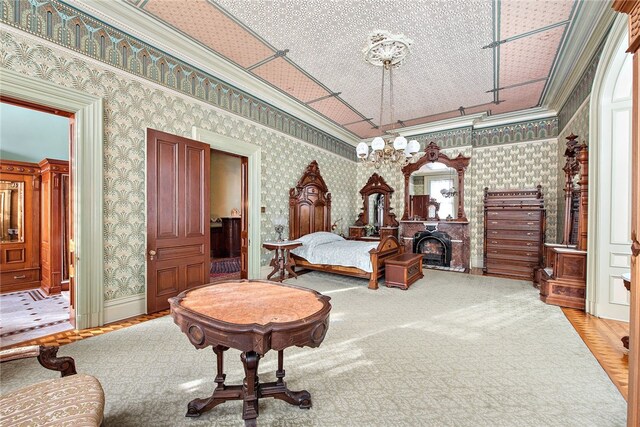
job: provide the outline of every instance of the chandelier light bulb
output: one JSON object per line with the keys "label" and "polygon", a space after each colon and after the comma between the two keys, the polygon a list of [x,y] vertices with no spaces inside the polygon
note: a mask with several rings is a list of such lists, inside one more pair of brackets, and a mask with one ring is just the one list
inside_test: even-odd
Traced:
{"label": "chandelier light bulb", "polygon": [[394,139],[394,141],[393,145],[395,150],[404,150],[407,146],[407,140],[404,136],[399,136]]}
{"label": "chandelier light bulb", "polygon": [[383,138],[381,137],[375,137],[372,141],[371,145],[372,151],[378,151],[383,150],[385,146],[385,142]]}
{"label": "chandelier light bulb", "polygon": [[406,150],[412,155],[419,152],[420,150],[420,143],[416,140],[410,140],[408,144]]}
{"label": "chandelier light bulb", "polygon": [[368,145],[364,142],[360,142],[357,146],[356,148],[356,152],[358,157],[363,159],[367,157],[369,153],[369,149]]}

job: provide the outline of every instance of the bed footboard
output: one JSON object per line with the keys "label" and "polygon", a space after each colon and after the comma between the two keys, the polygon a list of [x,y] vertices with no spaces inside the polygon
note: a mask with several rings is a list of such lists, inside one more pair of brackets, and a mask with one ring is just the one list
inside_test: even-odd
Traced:
{"label": "bed footboard", "polygon": [[403,248],[395,237],[391,236],[384,237],[376,248],[369,251],[371,258],[371,262],[373,270],[371,274],[368,287],[373,290],[378,289],[378,280],[384,273],[384,266],[387,259],[394,257],[403,253]]}

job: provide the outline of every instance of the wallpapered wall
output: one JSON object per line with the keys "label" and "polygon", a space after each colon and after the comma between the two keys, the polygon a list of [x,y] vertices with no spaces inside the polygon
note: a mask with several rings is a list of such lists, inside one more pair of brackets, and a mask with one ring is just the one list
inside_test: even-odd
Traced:
{"label": "wallpapered wall", "polygon": [[[355,208],[354,201],[356,170],[352,161],[235,115],[228,113],[180,93],[136,77],[71,51],[60,48],[33,36],[14,30],[2,32],[0,51],[0,67],[45,80],[59,86],[72,88],[104,98],[104,172],[105,300],[145,293],[145,279],[146,192],[145,185],[145,132],[148,127],[190,138],[192,125],[262,147],[262,205],[266,207],[266,213],[261,216],[261,240],[276,238],[271,222],[274,215],[280,211],[288,212],[288,189],[294,186],[310,161],[316,159],[332,193],[333,216],[346,218]],[[265,264],[270,256],[264,251],[261,259]]]}
{"label": "wallpapered wall", "polygon": [[[485,147],[468,146],[464,147],[444,149],[440,151],[450,157],[454,157],[461,153],[472,158],[465,174],[465,211],[470,223],[472,267],[481,267],[483,251],[483,206],[484,186],[491,189],[514,188],[533,188],[538,185],[542,185],[547,215],[546,242],[556,242],[557,220],[557,147],[558,143],[554,136],[557,129],[550,132],[549,138],[510,144],[506,143]],[[374,171],[379,173],[395,190],[392,200],[392,206],[398,218],[402,217],[404,206],[404,178],[398,167],[382,167],[379,171],[360,162],[357,174],[357,191],[365,185],[369,177]],[[362,205],[359,193],[358,202],[348,225],[353,224]],[[544,131],[535,136],[547,135]]]}

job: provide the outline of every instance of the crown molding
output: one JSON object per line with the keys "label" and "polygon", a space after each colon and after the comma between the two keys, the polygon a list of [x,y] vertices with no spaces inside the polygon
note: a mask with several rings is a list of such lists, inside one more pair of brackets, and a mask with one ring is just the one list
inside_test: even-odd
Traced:
{"label": "crown molding", "polygon": [[403,136],[410,136],[428,133],[432,133],[461,128],[474,126],[477,122],[487,116],[487,113],[484,112],[480,113],[476,113],[438,121],[425,124],[416,125],[397,129],[396,131]]}
{"label": "crown molding", "polygon": [[[530,109],[511,112],[493,116],[489,116],[485,113],[477,113],[420,125],[396,129],[395,132],[403,136],[407,137],[450,130],[466,128],[480,129],[511,124],[557,117],[557,111],[541,107],[536,107]],[[374,138],[362,139],[361,142],[369,142]]]}
{"label": "crown molding", "polygon": [[564,40],[558,54],[558,61],[555,65],[550,78],[550,83],[542,100],[542,105],[559,111],[568,99],[602,42],[608,34],[616,14],[611,7],[611,1],[583,1],[579,8],[567,31],[567,36]]}
{"label": "crown molding", "polygon": [[528,109],[487,117],[474,125],[474,129],[479,129],[529,121],[539,120],[556,117],[558,113],[554,110],[541,107],[536,107]]}
{"label": "crown molding", "polygon": [[326,118],[302,103],[259,79],[215,52],[190,40],[170,26],[153,18],[138,8],[124,0],[94,0],[89,3],[84,0],[62,0],[67,4],[78,9],[167,53],[222,80],[231,85],[254,96],[339,139],[354,146],[361,140],[356,135]]}

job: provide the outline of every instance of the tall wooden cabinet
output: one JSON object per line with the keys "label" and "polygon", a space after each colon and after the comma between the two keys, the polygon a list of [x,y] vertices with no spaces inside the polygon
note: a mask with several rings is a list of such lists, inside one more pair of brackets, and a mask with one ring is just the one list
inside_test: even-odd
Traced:
{"label": "tall wooden cabinet", "polygon": [[63,282],[68,285],[68,275],[66,268],[68,261],[68,199],[69,195],[68,188],[69,165],[68,161],[48,159],[43,159],[39,164],[41,176],[40,222],[41,228],[40,237],[41,289],[48,294],[59,293],[63,287]]}
{"label": "tall wooden cabinet", "polygon": [[241,227],[241,217],[222,217],[222,241],[223,245],[222,250],[222,257],[240,257],[241,243],[240,233]]}
{"label": "tall wooden cabinet", "polygon": [[545,235],[546,212],[544,206],[544,201],[540,185],[535,189],[517,190],[499,190],[491,191],[486,187],[484,191],[484,273],[526,280],[533,280],[534,270],[541,262]]}
{"label": "tall wooden cabinet", "polygon": [[0,161],[0,268],[0,292],[10,292],[40,287],[39,236],[40,235],[39,218],[40,181],[39,176],[39,168],[37,164],[17,161]]}

